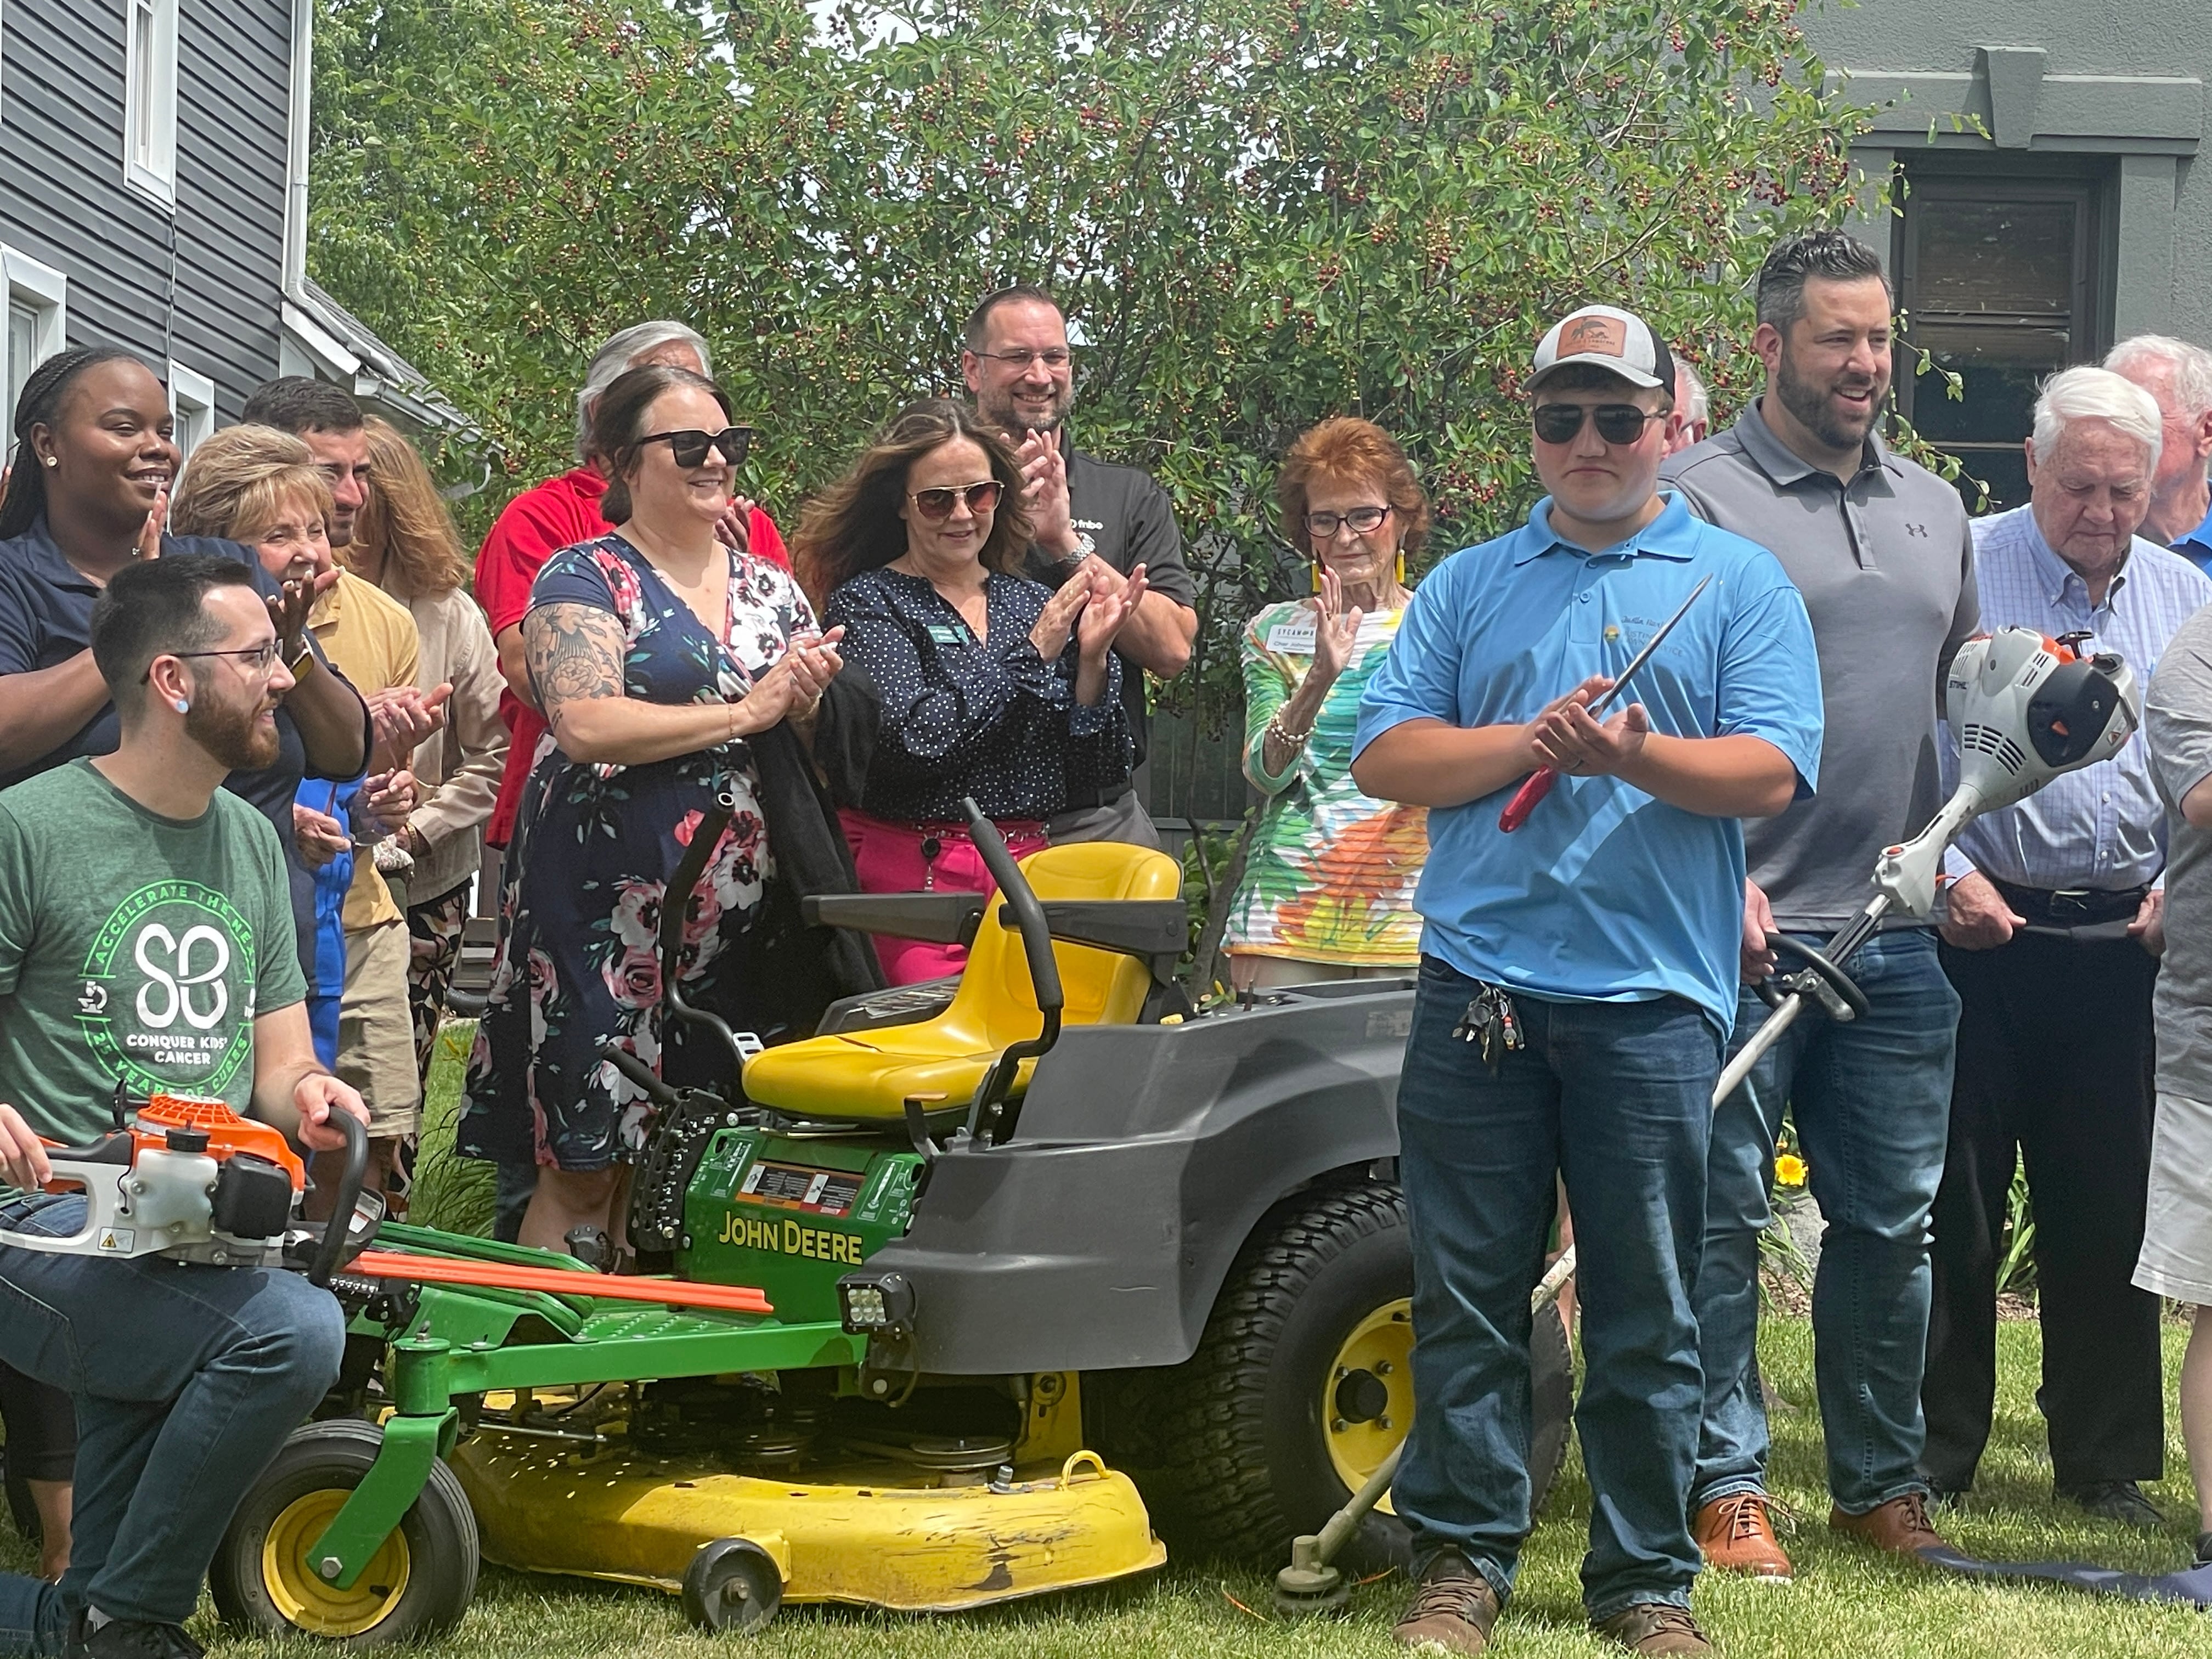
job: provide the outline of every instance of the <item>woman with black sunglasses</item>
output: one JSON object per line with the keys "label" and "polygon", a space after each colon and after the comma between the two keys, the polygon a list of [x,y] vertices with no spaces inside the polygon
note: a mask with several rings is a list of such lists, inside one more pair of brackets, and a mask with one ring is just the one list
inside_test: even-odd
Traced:
{"label": "woman with black sunglasses", "polygon": [[[1070,763],[1093,763],[1102,746],[1121,759],[1129,744],[1113,642],[1146,590],[1141,565],[1124,578],[1100,565],[1097,578],[1051,588],[1018,574],[1030,540],[1018,462],[1000,435],[951,401],[931,398],[903,409],[847,477],[807,508],[794,544],[794,566],[879,690],[883,720],[859,805],[841,812],[863,891],[992,890],[993,884],[968,837],[960,802],[972,796],[1020,857],[1045,845],[1043,821],[1064,805]],[[957,972],[966,954],[960,947],[888,939],[877,941],[887,976],[895,985]]]}
{"label": "woman with black sunglasses", "polygon": [[[553,554],[536,576],[522,629],[530,676],[550,726],[526,785],[502,896],[502,949],[471,1062],[459,1143],[463,1155],[538,1167],[520,1242],[560,1250],[573,1228],[608,1226],[620,1167],[641,1146],[652,1114],[644,1093],[597,1053],[609,1036],[669,1082],[729,1087],[730,1056],[690,1024],[663,1024],[658,928],[665,900],[687,906],[680,979],[687,1000],[769,1041],[790,1024],[785,994],[795,970],[775,955],[798,931],[783,926],[791,873],[778,864],[807,827],[765,806],[769,752],[812,735],[821,700],[841,671],[837,630],[824,634],[788,573],[716,538],[751,434],[731,422],[728,398],[714,382],[689,370],[653,364],[624,373],[599,401],[592,438],[611,475],[602,507],[612,532]],[[708,807],[726,790],[738,804],[694,892],[670,896],[665,887]],[[836,848],[827,803],[808,791],[793,811],[813,816],[815,840]]]}

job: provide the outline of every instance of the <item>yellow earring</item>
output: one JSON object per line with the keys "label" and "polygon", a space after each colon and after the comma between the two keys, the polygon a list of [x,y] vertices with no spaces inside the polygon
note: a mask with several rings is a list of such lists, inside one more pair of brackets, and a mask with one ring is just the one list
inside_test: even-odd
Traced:
{"label": "yellow earring", "polygon": [[1311,580],[1312,591],[1317,594],[1322,591],[1322,582],[1323,567],[1319,560],[1316,558],[1311,566]]}
{"label": "yellow earring", "polygon": [[1397,555],[1395,566],[1395,580],[1401,589],[1405,585],[1407,575],[1407,568],[1405,556],[1401,550]]}

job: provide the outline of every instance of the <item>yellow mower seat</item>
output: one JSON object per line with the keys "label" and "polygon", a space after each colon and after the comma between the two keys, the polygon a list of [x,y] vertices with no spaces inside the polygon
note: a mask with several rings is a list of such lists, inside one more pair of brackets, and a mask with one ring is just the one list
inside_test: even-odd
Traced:
{"label": "yellow mower seat", "polygon": [[[746,1097],[757,1104],[809,1119],[843,1121],[900,1120],[908,1097],[924,1097],[932,1111],[964,1105],[992,1064],[1011,1043],[1036,1036],[1041,1020],[1018,931],[1000,925],[1003,896],[994,894],[983,915],[953,1000],[941,1014],[926,1022],[815,1037],[767,1049],[746,1064],[742,1079]],[[1045,848],[1021,862],[1040,901],[1173,899],[1180,894],[1182,872],[1176,861],[1160,852],[1122,843],[1090,842]],[[1063,987],[1065,1024],[1134,1024],[1152,984],[1148,963],[1118,952],[1055,940],[1054,948]],[[1025,1087],[1035,1062],[1024,1060],[1015,1087]]]}

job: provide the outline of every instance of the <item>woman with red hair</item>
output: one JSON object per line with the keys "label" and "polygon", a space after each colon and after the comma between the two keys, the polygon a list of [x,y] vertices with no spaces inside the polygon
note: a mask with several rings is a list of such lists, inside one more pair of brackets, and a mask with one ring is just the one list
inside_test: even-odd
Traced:
{"label": "woman with red hair", "polygon": [[1427,500],[1401,448],[1385,431],[1364,419],[1339,416],[1311,428],[1290,448],[1277,487],[1285,530],[1314,559],[1314,598],[1268,606],[1247,624],[1241,650],[1247,702],[1243,773],[1265,799],[1224,939],[1236,988],[1412,973],[1418,966],[1420,921],[1411,903],[1427,849],[1424,811],[1365,797],[1351,778],[1352,742],[1362,691],[1393,642],[1407,599],[1404,555],[1419,548],[1431,521]]}

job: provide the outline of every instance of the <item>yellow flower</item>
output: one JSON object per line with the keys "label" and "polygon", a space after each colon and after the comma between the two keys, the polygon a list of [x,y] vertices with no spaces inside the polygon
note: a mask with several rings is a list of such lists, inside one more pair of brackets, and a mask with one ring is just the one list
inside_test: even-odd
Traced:
{"label": "yellow flower", "polygon": [[1802,1158],[1791,1154],[1783,1154],[1776,1158],[1774,1172],[1776,1182],[1782,1186],[1794,1188],[1804,1186],[1807,1176],[1807,1165]]}

